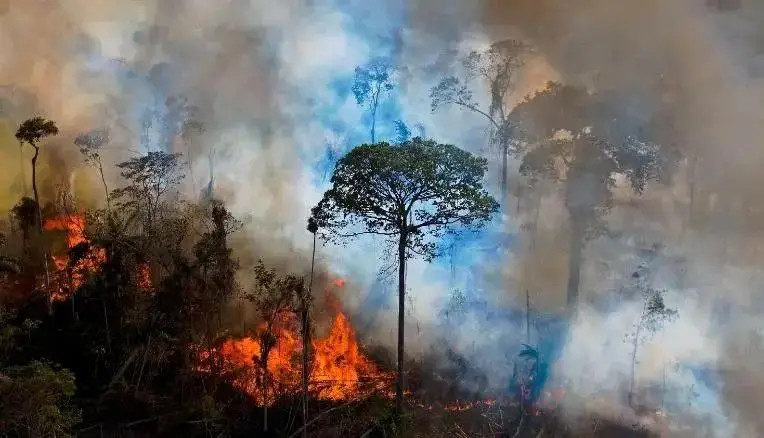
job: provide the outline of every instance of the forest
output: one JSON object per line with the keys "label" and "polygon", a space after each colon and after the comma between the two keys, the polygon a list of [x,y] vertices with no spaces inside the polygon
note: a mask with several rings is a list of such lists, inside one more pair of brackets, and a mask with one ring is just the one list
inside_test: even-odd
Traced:
{"label": "forest", "polygon": [[[561,0],[544,0],[536,8],[523,1],[442,7],[426,0],[375,5],[336,1],[321,5],[296,0],[272,9],[255,1],[216,6],[149,1],[139,7],[121,2],[76,14],[64,2],[23,6],[0,1],[0,36],[14,47],[0,58],[0,222],[0,436],[5,437],[520,437],[695,437],[760,436],[764,427],[753,406],[764,397],[759,367],[764,357],[756,285],[760,280],[761,202],[759,190],[759,80],[744,56],[722,44],[764,19],[764,8],[709,2],[615,7],[603,0],[586,0],[590,8],[568,9]],[[42,25],[36,38],[22,23],[36,19]],[[691,44],[677,28],[695,36]]]}

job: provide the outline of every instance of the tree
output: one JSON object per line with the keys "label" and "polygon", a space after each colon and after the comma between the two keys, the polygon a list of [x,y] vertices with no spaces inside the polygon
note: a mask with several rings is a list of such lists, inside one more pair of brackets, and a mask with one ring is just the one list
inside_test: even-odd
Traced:
{"label": "tree", "polygon": [[113,191],[112,198],[122,200],[120,206],[134,210],[144,219],[144,228],[148,230],[155,223],[163,203],[163,197],[180,184],[184,176],[180,171],[181,164],[180,160],[181,154],[160,152],[150,152],[146,155],[123,162],[116,166],[121,169],[121,176],[130,182],[128,186]]}
{"label": "tree", "polygon": [[[57,135],[59,131],[57,127],[53,121],[38,116],[26,120],[20,125],[15,134],[20,144],[27,143],[34,149],[34,154],[31,161],[32,169],[32,179],[34,199],[37,206],[38,232],[42,233],[43,228],[42,223],[42,215],[36,179],[36,167],[39,154],[39,143],[44,138]],[[43,257],[45,272],[45,285],[49,295],[48,310],[52,314],[52,297],[50,289],[50,276],[48,266],[48,258],[47,251],[43,250]]]}
{"label": "tree", "polygon": [[254,270],[255,284],[253,291],[247,295],[247,299],[254,303],[260,314],[264,328],[260,331],[259,338],[260,352],[256,362],[260,368],[259,379],[263,392],[263,409],[264,431],[268,432],[268,411],[270,383],[269,379],[268,360],[270,353],[277,345],[278,339],[277,335],[289,320],[284,316],[288,313],[301,308],[300,301],[304,293],[304,283],[303,279],[294,275],[280,275],[274,270],[265,267],[262,261],[259,261]]}
{"label": "tree", "polygon": [[[486,51],[472,51],[461,59],[467,77],[460,79],[455,76],[444,77],[430,92],[431,108],[433,112],[445,105],[454,105],[482,116],[489,122],[492,133],[492,141],[498,146],[502,156],[501,179],[502,196],[506,196],[508,165],[508,155],[517,153],[519,144],[513,141],[513,133],[517,125],[511,121],[506,99],[514,88],[516,71],[523,65],[525,55],[530,52],[529,46],[520,41],[510,39],[495,42]],[[475,77],[484,82],[490,93],[489,103],[482,106],[473,99],[474,91],[467,84]]]}
{"label": "tree", "polygon": [[310,333],[310,316],[309,312],[312,301],[312,288],[314,276],[316,241],[316,235],[319,228],[315,219],[311,216],[308,220],[307,230],[313,235],[313,245],[311,263],[311,269],[308,290],[302,295],[301,304],[302,351],[302,387],[303,427],[302,434],[303,438],[307,438],[308,406],[309,355]]}
{"label": "tree", "polygon": [[632,348],[630,374],[628,399],[629,405],[633,407],[635,376],[635,369],[637,361],[638,346],[648,341],[650,337],[662,329],[665,325],[673,320],[678,314],[677,310],[666,307],[664,299],[665,290],[657,290],[647,287],[644,291],[644,305],[638,321],[635,325],[635,329],[629,336],[632,343]]}
{"label": "tree", "polygon": [[370,130],[371,142],[374,143],[376,135],[376,116],[379,104],[384,95],[394,89],[395,85],[394,74],[394,69],[389,59],[382,57],[373,58],[366,66],[359,66],[355,68],[354,82],[352,86],[352,91],[356,99],[358,105],[366,105],[371,115],[371,126]]}
{"label": "tree", "polygon": [[79,147],[80,152],[88,165],[96,169],[99,173],[105,194],[107,206],[107,213],[111,211],[108,186],[106,182],[100,152],[105,145],[109,142],[109,132],[105,129],[98,129],[80,135],[75,138],[74,144]]}
{"label": "tree", "polygon": [[66,369],[56,370],[44,362],[34,361],[25,365],[11,367],[5,370],[8,378],[0,380],[0,418],[3,424],[3,431],[16,436],[43,436],[66,437],[71,436],[71,430],[80,420],[80,412],[72,402],[76,388],[74,375]]}
{"label": "tree", "polygon": [[474,230],[483,226],[498,209],[498,203],[483,189],[482,182],[487,166],[486,159],[476,157],[452,145],[442,144],[415,137],[412,141],[392,145],[385,142],[357,146],[337,163],[331,181],[332,186],[312,210],[317,225],[328,232],[321,235],[328,240],[347,238],[368,234],[383,236],[393,245],[397,245],[398,273],[398,341],[396,399],[396,418],[399,422],[402,411],[403,389],[405,272],[407,251],[431,260],[438,255],[437,238],[447,232],[454,233],[461,227]]}
{"label": "tree", "polygon": [[[571,311],[578,300],[582,254],[586,242],[608,231],[602,219],[612,207],[613,201],[612,191],[616,184],[615,175],[624,175],[635,193],[641,194],[649,180],[667,181],[677,160],[673,151],[641,136],[640,121],[629,120],[614,112],[609,95],[591,94],[580,88],[550,82],[545,89],[528,98],[516,107],[510,116],[523,128],[520,139],[529,144],[519,171],[530,178],[532,186],[540,177],[565,184],[565,204],[570,217],[569,268],[567,287],[567,303]],[[638,128],[624,129],[611,121],[615,119],[632,121]]]}

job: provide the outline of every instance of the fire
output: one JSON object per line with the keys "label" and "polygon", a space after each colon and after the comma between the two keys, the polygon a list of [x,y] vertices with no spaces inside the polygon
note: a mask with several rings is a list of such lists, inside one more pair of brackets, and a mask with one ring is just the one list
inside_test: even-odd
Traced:
{"label": "fire", "polygon": [[366,358],[360,350],[355,338],[355,333],[345,315],[341,312],[336,315],[331,329],[327,337],[313,342],[313,363],[311,379],[318,392],[319,398],[334,400],[347,399],[362,392],[362,383],[364,379],[384,377],[376,365]]}
{"label": "fire", "polygon": [[[275,343],[267,358],[267,374],[263,373],[261,340],[266,327],[262,324],[258,329],[258,336],[227,340],[212,354],[220,357],[222,364],[220,371],[229,377],[234,385],[250,395],[258,405],[271,405],[280,397],[300,392],[302,345],[295,316],[285,313],[272,330],[275,336]],[[338,311],[326,337],[312,341],[309,389],[313,396],[325,400],[345,400],[364,395],[385,387],[390,376],[382,371],[363,354],[348,319],[344,313]],[[210,372],[210,352],[204,352],[200,355],[201,371]]]}
{"label": "fire", "polygon": [[[70,256],[66,254],[52,257],[56,270],[54,290],[52,296],[55,301],[64,301],[87,280],[87,276],[97,272],[106,260],[106,252],[104,248],[90,246],[87,253],[78,259],[73,266],[70,266]],[[67,251],[79,245],[85,243],[90,243],[85,234],[86,221],[82,215],[62,215],[45,221],[43,227],[45,231],[66,231],[66,237]],[[136,276],[137,287],[143,290],[151,290],[152,286],[149,267],[146,263],[138,265]]]}
{"label": "fire", "polygon": [[[92,248],[71,266],[69,255],[52,256],[57,273],[55,290],[52,295],[54,300],[64,300],[85,282],[88,275],[98,270],[106,258],[104,248]],[[67,232],[66,242],[68,251],[83,243],[89,243],[84,233],[85,227],[85,218],[80,215],[64,215],[46,220],[43,227],[45,231],[51,231],[58,230]]]}

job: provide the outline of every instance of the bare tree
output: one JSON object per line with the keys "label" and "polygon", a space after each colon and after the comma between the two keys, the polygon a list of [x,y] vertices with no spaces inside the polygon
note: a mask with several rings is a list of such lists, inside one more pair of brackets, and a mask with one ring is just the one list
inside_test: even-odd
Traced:
{"label": "bare tree", "polygon": [[101,153],[102,148],[109,142],[109,132],[105,129],[98,129],[80,135],[75,138],[74,144],[79,147],[80,152],[88,165],[96,169],[99,173],[104,190],[107,206],[107,210],[110,214],[111,210],[108,185],[105,178]]}
{"label": "bare tree", "polygon": [[[444,105],[454,105],[482,116],[489,122],[492,134],[492,141],[498,146],[502,158],[501,173],[501,182],[502,196],[506,196],[509,155],[517,153],[519,144],[513,141],[513,133],[517,125],[510,120],[510,110],[507,104],[507,98],[514,88],[516,72],[523,64],[525,55],[530,52],[529,46],[520,41],[510,39],[495,42],[486,51],[472,51],[462,58],[462,64],[466,73],[465,77],[460,79],[455,76],[446,77],[430,90],[431,107],[434,112]],[[490,95],[487,104],[481,104],[474,99],[475,90],[468,85],[475,78],[483,82],[488,87]]]}

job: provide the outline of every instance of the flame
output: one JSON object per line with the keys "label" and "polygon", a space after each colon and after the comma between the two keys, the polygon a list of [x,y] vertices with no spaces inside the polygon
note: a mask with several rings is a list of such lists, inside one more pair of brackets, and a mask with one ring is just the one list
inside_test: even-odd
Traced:
{"label": "flame", "polygon": [[[302,344],[295,314],[283,313],[272,328],[276,341],[267,358],[267,376],[263,373],[261,339],[266,327],[263,323],[257,328],[258,336],[227,340],[218,348],[200,353],[200,371],[209,372],[215,355],[222,359],[219,371],[228,377],[232,384],[251,396],[258,405],[271,405],[280,397],[299,393],[301,382],[301,360]],[[382,371],[362,353],[354,331],[346,315],[338,310],[326,337],[312,340],[311,363],[309,378],[309,392],[319,399],[336,401],[352,399],[384,388],[391,375]]]}
{"label": "flame", "polygon": [[[85,282],[88,275],[99,270],[106,258],[104,248],[91,247],[88,253],[71,265],[68,254],[52,257],[57,272],[52,299],[59,301],[64,300]],[[80,244],[89,242],[84,233],[86,221],[82,215],[62,215],[45,221],[43,227],[45,231],[52,231],[57,230],[66,232],[66,242],[68,251]]]}
{"label": "flame", "polygon": [[[51,256],[56,270],[54,290],[52,297],[55,301],[64,301],[87,280],[87,276],[99,271],[106,259],[106,252],[104,248],[91,245],[88,252],[71,267],[69,254]],[[66,237],[67,251],[83,243],[90,243],[85,234],[86,221],[82,215],[64,215],[45,220],[43,227],[45,231],[66,231]],[[136,284],[139,289],[149,291],[152,286],[149,266],[144,263],[138,265],[136,277]]]}
{"label": "flame", "polygon": [[313,367],[311,375],[311,379],[318,388],[319,398],[334,400],[348,399],[362,391],[362,380],[369,378],[377,378],[383,376],[378,367],[363,355],[355,338],[355,333],[345,315],[339,312],[334,319],[332,327],[327,337],[313,342]]}

